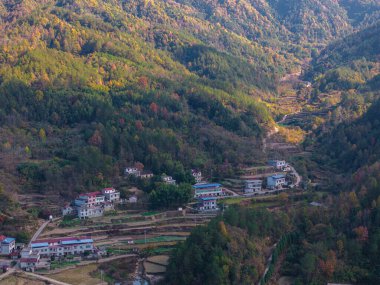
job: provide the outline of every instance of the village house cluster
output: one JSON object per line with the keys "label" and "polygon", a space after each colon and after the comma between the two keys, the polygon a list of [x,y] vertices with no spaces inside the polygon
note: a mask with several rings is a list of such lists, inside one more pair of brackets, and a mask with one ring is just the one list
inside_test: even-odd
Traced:
{"label": "village house cluster", "polygon": [[[266,177],[265,185],[264,186],[264,181],[260,179],[246,180],[244,188],[244,194],[248,195],[263,194],[267,193],[267,191],[271,191],[280,190],[284,189],[284,187],[289,186],[289,181],[287,181],[287,176],[284,174],[276,174]],[[268,165],[273,167],[276,171],[287,172],[292,170],[289,165],[286,161],[282,160],[269,160]]]}
{"label": "village house cluster", "polygon": [[95,253],[97,249],[95,248],[93,239],[86,237],[66,237],[62,238],[42,239],[31,242],[29,246],[16,253],[19,258],[19,264],[20,268],[26,271],[32,271],[43,269],[50,269],[50,262],[51,258],[60,258],[68,256],[80,256],[87,253]]}
{"label": "village house cluster", "polygon": [[77,215],[81,219],[91,218],[98,217],[103,215],[105,211],[114,210],[115,204],[120,201],[120,192],[115,190],[114,188],[105,188],[101,190],[103,191],[92,192],[81,194],[70,204],[72,205],[66,205],[62,210],[62,216],[71,215]]}
{"label": "village house cluster", "polygon": [[137,178],[145,179],[149,179],[153,177],[155,175],[150,171],[144,171],[137,168],[137,167],[130,166],[125,168],[125,175],[130,176],[139,177]]}
{"label": "village house cluster", "polygon": [[[127,176],[131,176],[136,177],[142,179],[149,179],[155,176],[154,175],[151,171],[144,171],[134,166],[129,166],[125,168],[124,174]],[[196,183],[201,183],[203,180],[202,173],[200,170],[196,169],[192,169],[191,172],[192,176],[193,176]],[[175,185],[176,184],[176,180],[171,176],[165,174],[161,174],[161,179],[164,183],[169,184]]]}

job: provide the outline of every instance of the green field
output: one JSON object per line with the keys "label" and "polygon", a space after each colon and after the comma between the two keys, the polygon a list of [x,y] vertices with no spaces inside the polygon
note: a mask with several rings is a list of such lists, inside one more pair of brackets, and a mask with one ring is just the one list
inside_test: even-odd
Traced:
{"label": "green field", "polygon": [[144,239],[139,239],[134,241],[135,244],[144,244],[145,242],[148,243],[167,242],[180,241],[186,240],[186,237],[178,236],[157,236],[159,237],[147,238],[146,240]]}

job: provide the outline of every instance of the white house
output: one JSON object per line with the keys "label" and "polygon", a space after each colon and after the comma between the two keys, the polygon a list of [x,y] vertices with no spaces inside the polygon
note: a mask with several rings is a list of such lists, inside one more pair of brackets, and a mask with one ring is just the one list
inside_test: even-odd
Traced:
{"label": "white house", "polygon": [[74,201],[75,206],[81,206],[84,204],[88,205],[89,206],[95,206],[100,205],[105,202],[105,196],[99,191],[95,192],[91,192],[78,195],[80,196]]}
{"label": "white house", "polygon": [[262,180],[246,180],[245,182],[245,186],[244,191],[246,194],[258,192],[262,190]]}
{"label": "white house", "polygon": [[74,255],[78,255],[82,254],[86,252],[93,252],[95,249],[93,244],[93,240],[91,238],[83,237],[70,237],[66,238],[59,238],[39,240],[33,241],[31,245],[32,250],[43,257],[57,256]]}
{"label": "white house", "polygon": [[98,217],[103,216],[104,212],[104,207],[102,206],[97,206],[83,205],[79,207],[77,207],[78,218],[82,219]]}
{"label": "white house", "polygon": [[135,167],[127,167],[125,170],[125,175],[141,176],[140,175],[140,170]]}
{"label": "white house", "polygon": [[1,234],[0,239],[0,255],[8,255],[12,253],[14,251],[15,247],[15,238],[3,236]]}
{"label": "white house", "polygon": [[142,179],[149,179],[153,177],[155,175],[150,171],[141,171],[139,177]]}
{"label": "white house", "polygon": [[103,195],[104,195],[106,200],[112,202],[118,202],[120,199],[120,192],[115,190],[114,188],[104,188],[102,191]]}
{"label": "white house", "polygon": [[286,179],[285,175],[279,174],[280,175],[275,175],[267,177],[267,188],[272,189],[272,190],[282,188],[286,183]]}
{"label": "white house", "polygon": [[269,165],[274,167],[275,168],[279,170],[281,170],[287,166],[287,165],[286,161],[282,160],[269,160],[268,163]]}
{"label": "white house", "polygon": [[214,211],[218,210],[217,203],[217,198],[213,197],[202,197],[198,199],[198,209],[201,211]]}
{"label": "white house", "polygon": [[62,215],[64,216],[69,215],[73,215],[75,213],[75,209],[69,205],[66,205],[66,206],[62,208]]}
{"label": "white house", "polygon": [[203,180],[202,173],[201,171],[196,169],[192,169],[192,175],[194,178],[197,184],[198,183],[199,183]]}
{"label": "white house", "polygon": [[176,180],[173,179],[172,176],[162,175],[162,181],[166,183],[166,184],[170,184],[174,185],[176,184]]}

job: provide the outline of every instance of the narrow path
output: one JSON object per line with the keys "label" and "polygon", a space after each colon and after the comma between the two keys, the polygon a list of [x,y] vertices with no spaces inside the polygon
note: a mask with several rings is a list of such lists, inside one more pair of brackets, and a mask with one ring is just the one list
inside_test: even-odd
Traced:
{"label": "narrow path", "polygon": [[221,197],[221,199],[226,198],[237,197],[241,197],[241,195],[232,190],[231,190],[227,188],[223,187],[222,189],[226,192],[230,193],[231,195],[232,196]]}
{"label": "narrow path", "polygon": [[9,276],[15,274],[22,276],[23,275],[27,276],[32,277],[35,279],[37,279],[49,282],[49,284],[58,285],[74,285],[67,283],[58,281],[47,277],[32,273],[24,271],[22,271],[18,269],[13,268],[11,269],[5,273],[0,275],[0,280],[4,279]]}
{"label": "narrow path", "polygon": [[299,186],[300,182],[301,184],[302,178],[293,166],[289,165],[290,169],[291,167],[292,174],[293,172],[296,177],[295,187]]}
{"label": "narrow path", "polygon": [[49,223],[51,221],[45,221],[39,228],[35,233],[31,239],[29,243],[29,247],[30,247],[32,242],[36,240],[39,236]]}
{"label": "narrow path", "polygon": [[16,271],[15,268],[10,268],[12,269],[9,269],[6,273],[0,274],[0,280],[4,279],[9,276],[11,275]]}

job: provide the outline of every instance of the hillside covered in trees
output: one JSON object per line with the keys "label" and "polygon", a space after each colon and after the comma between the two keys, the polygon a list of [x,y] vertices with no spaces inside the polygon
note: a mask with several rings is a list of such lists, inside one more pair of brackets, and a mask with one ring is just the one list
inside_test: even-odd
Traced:
{"label": "hillside covered in trees", "polygon": [[[257,162],[264,159],[260,149],[263,136],[274,121],[260,98],[276,92],[278,78],[297,67],[310,53],[312,47],[335,36],[347,33],[354,28],[345,12],[345,7],[330,2],[332,9],[325,10],[318,1],[309,1],[299,5],[297,1],[289,1],[283,4],[273,1],[243,1],[238,3],[200,2],[123,1],[25,0],[21,1],[5,0],[0,5],[2,39],[0,43],[0,91],[1,152],[5,192],[29,191],[54,192],[69,196],[81,190],[109,183],[126,163],[138,161],[154,171],[172,173],[179,180],[190,167],[205,167],[216,174],[230,173],[234,165]],[[308,11],[323,11],[314,22],[323,25],[327,35],[305,34],[303,40],[296,37],[311,24],[302,20]],[[22,177],[22,183],[16,182],[15,177]],[[300,12],[286,14],[285,10]]]}
{"label": "hillside covered in trees", "polygon": [[283,265],[277,272],[291,276],[297,284],[323,284],[333,280],[364,284],[379,284],[379,165],[379,93],[380,3],[375,0],[284,0],[201,1],[189,0],[160,1],[156,0],[119,1],[109,0],[3,0],[0,6],[0,231],[22,240],[42,209],[30,209],[23,198],[33,195],[47,200],[56,195],[62,203],[85,191],[97,190],[120,181],[125,167],[136,163],[155,174],[170,174],[180,186],[163,186],[155,181],[133,183],[146,192],[153,209],[174,208],[191,200],[191,168],[200,168],[205,176],[217,180],[234,176],[240,167],[262,165],[269,157],[262,147],[266,136],[276,125],[268,103],[279,97],[279,86],[284,75],[297,74],[306,65],[310,65],[303,78],[311,82],[305,104],[327,115],[309,128],[304,145],[308,157],[304,175],[315,164],[329,173],[328,193],[321,198],[324,207],[310,209],[307,203],[291,210],[288,203],[272,211],[255,210],[250,207],[232,207],[205,227],[199,227],[174,253],[168,268],[167,284],[256,284],[264,274],[267,260],[276,243],[280,243]]}

